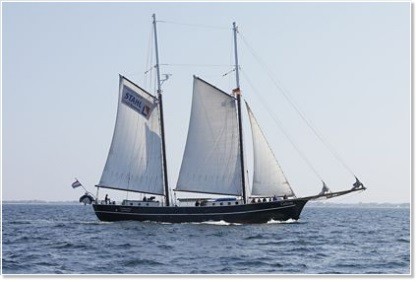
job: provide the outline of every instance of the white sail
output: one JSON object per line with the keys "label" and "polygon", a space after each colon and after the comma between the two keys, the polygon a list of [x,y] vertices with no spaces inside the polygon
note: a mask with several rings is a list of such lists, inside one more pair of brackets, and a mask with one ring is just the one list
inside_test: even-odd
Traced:
{"label": "white sail", "polygon": [[256,120],[254,115],[248,105],[246,104],[251,125],[253,140],[254,168],[253,185],[251,194],[255,196],[263,196],[276,195],[280,196],[284,195],[291,196],[294,194],[287,180],[274,155],[261,129]]}
{"label": "white sail", "polygon": [[238,123],[235,98],[198,78],[194,76],[194,82],[192,106],[188,135],[184,154],[177,185],[176,190],[209,193],[214,194],[237,195],[242,195],[241,166],[239,151],[239,140]]}
{"label": "white sail", "polygon": [[156,194],[163,194],[163,180],[162,165],[161,142],[161,134],[159,122],[159,113],[158,100],[153,96],[131,82],[125,78],[121,76],[120,81],[118,105],[117,115],[114,133],[107,160],[98,186],[103,187],[124,190],[142,192]]}

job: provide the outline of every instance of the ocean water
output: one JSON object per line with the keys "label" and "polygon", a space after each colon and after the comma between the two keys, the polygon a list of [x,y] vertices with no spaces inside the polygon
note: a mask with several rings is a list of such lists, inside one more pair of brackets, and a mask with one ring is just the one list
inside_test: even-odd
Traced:
{"label": "ocean water", "polygon": [[118,222],[110,223],[100,222],[96,217],[91,206],[47,204],[3,204],[2,215],[2,274],[9,274],[410,274],[410,211],[406,208],[339,208],[306,206],[300,220],[283,223],[273,222],[266,224],[236,225],[223,222],[192,224],[167,224],[147,222]]}

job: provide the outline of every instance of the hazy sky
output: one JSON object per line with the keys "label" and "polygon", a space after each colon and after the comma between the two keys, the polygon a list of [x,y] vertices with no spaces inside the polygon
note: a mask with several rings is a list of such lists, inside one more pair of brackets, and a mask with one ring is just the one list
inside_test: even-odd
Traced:
{"label": "hazy sky", "polygon": [[[117,102],[119,72],[153,92],[144,74],[150,54],[150,40],[153,12],[163,23],[159,23],[160,60],[163,73],[173,74],[163,85],[169,180],[170,187],[175,187],[187,135],[192,93],[192,75],[197,75],[227,92],[234,88],[234,74],[222,75],[232,70],[232,22],[236,21],[242,35],[252,50],[239,38],[242,94],[250,104],[296,194],[300,197],[318,193],[322,184],[278,127],[277,119],[333,191],[350,188],[354,180],[344,167],[331,155],[306,126],[271,79],[269,73],[286,92],[369,189],[364,193],[333,200],[340,202],[410,202],[411,117],[410,68],[410,3],[3,3],[2,26],[2,200],[77,200],[83,191],[69,187],[76,176],[92,192],[98,182],[105,163],[113,132]],[[248,162],[251,171],[251,143],[247,140]],[[270,72],[259,64],[259,59],[266,63]],[[175,23],[200,24],[200,27]]]}

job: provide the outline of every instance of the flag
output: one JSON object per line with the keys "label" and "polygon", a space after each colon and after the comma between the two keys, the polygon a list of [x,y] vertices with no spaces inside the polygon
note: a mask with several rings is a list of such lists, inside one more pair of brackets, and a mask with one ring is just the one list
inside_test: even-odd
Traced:
{"label": "flag", "polygon": [[71,188],[76,188],[82,186],[82,184],[77,180],[74,182],[73,182],[71,186],[73,187]]}

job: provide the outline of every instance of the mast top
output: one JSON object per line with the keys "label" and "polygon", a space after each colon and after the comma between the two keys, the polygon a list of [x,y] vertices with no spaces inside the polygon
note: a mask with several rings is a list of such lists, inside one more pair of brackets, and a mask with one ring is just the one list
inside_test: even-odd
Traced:
{"label": "mast top", "polygon": [[238,30],[237,26],[235,22],[233,22],[234,43],[235,57],[235,65],[236,83],[236,88],[234,91],[235,94],[240,95],[240,90],[239,71],[238,55],[237,44],[237,34]]}
{"label": "mast top", "polygon": [[159,59],[158,48],[157,32],[156,17],[155,12],[152,16],[153,18],[154,36],[155,49],[156,61],[156,66],[155,64],[157,75],[157,90],[158,94],[161,94],[162,90],[161,91],[161,86],[160,69]]}

